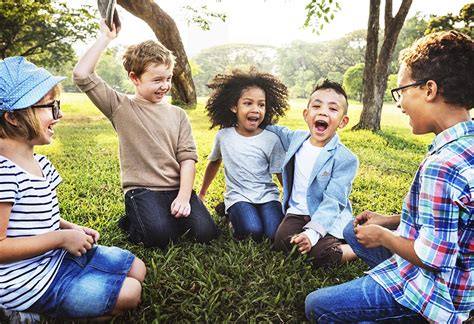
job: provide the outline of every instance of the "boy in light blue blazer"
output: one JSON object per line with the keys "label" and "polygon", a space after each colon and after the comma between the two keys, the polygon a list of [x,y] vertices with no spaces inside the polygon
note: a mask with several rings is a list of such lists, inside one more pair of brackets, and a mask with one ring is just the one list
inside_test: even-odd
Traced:
{"label": "boy in light blue blazer", "polygon": [[278,135],[286,152],[283,170],[283,211],[286,215],[275,234],[274,249],[282,251],[291,251],[293,243],[297,245],[301,254],[308,254],[316,267],[328,264],[340,264],[357,258],[350,247],[343,239],[343,227],[353,219],[351,205],[349,199],[352,183],[358,169],[358,158],[340,142],[336,129],[345,127],[349,121],[347,96],[341,85],[326,79],[316,86],[310,97],[307,107],[302,113],[310,131],[292,131],[285,127],[272,125],[265,128]]}

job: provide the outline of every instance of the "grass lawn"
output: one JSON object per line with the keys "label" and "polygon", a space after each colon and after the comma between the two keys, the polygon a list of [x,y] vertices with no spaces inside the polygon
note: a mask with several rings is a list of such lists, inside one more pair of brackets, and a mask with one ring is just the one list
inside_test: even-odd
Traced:
{"label": "grass lawn", "polygon": [[[307,294],[315,289],[344,282],[362,275],[366,267],[361,261],[339,267],[313,270],[307,261],[295,252],[288,256],[271,250],[269,241],[258,244],[251,241],[237,242],[232,239],[226,220],[216,215],[212,208],[223,199],[224,183],[222,170],[217,176],[209,190],[206,203],[223,233],[212,245],[192,244],[186,241],[177,243],[166,250],[149,249],[129,244],[117,225],[117,221],[124,212],[124,202],[119,176],[118,149],[117,137],[111,125],[83,94],[62,94],[61,102],[65,116],[56,129],[55,139],[52,145],[37,148],[37,152],[48,156],[63,177],[58,193],[62,218],[97,229],[101,234],[100,244],[116,245],[130,250],[146,262],[148,273],[145,281],[141,304],[137,310],[113,319],[116,323],[187,322],[304,322],[304,301]],[[349,108],[350,125],[339,133],[342,140],[360,159],[360,168],[353,187],[351,199],[355,215],[366,209],[387,213],[398,213],[413,176],[426,151],[426,147],[431,141],[434,135],[412,136],[407,118],[391,104],[384,107],[381,132],[349,131],[360,115],[361,105],[351,104]],[[199,190],[206,165],[206,156],[210,153],[216,129],[210,130],[202,99],[197,109],[188,112],[198,149],[199,159],[194,189]],[[306,127],[301,116],[306,100],[293,100],[291,109],[279,123],[294,129]]]}

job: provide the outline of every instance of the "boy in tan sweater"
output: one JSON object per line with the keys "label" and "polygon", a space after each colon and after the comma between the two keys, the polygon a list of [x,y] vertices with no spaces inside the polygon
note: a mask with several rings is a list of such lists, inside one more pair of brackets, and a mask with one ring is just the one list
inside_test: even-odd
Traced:
{"label": "boy in tan sweater", "polygon": [[131,98],[114,90],[96,75],[94,71],[101,54],[112,40],[117,37],[118,31],[114,25],[111,31],[102,20],[99,37],[80,59],[73,71],[74,81],[79,87],[111,122],[119,137],[120,160],[122,185],[125,193],[126,216],[119,224],[128,234],[131,242],[163,248],[171,241],[175,241],[179,236],[186,233],[197,242],[208,242],[218,237],[218,230],[208,211],[192,189],[195,176],[195,166],[197,155],[190,124],[184,111],[180,108],[166,103],[165,96],[170,90],[174,64],[174,55],[160,43],[153,41],[146,41],[129,47],[124,55],[123,64],[135,88],[135,96]]}

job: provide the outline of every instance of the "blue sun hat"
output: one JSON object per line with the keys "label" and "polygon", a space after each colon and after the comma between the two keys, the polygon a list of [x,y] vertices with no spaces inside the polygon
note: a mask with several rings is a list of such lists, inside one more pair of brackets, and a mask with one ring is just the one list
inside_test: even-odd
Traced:
{"label": "blue sun hat", "polygon": [[16,110],[27,108],[41,100],[55,85],[67,78],[62,76],[54,76],[46,70],[38,67],[24,58],[19,56],[9,57],[0,62],[0,117],[6,112],[12,112]]}

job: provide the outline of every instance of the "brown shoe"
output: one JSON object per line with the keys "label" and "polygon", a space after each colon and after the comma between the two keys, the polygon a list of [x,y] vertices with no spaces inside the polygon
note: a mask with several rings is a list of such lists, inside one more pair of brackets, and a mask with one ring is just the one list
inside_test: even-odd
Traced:
{"label": "brown shoe", "polygon": [[112,24],[115,24],[116,30],[117,28],[118,30],[121,25],[120,19],[119,18],[118,13],[115,7],[116,5],[116,0],[97,0],[97,4],[101,17],[105,19],[105,22],[111,31],[112,29]]}

